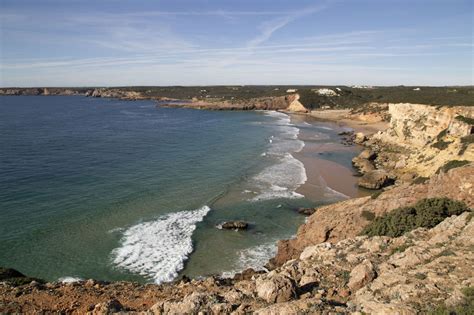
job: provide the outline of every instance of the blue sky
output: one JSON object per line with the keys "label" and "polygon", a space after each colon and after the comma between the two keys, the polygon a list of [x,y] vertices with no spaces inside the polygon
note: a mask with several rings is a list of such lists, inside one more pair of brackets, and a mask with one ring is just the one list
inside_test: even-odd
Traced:
{"label": "blue sky", "polygon": [[332,0],[322,1],[212,0],[166,1],[136,0],[130,1],[108,0],[99,1],[55,0],[0,0],[0,86],[90,86],[255,84],[293,84],[448,85],[473,85],[473,0]]}

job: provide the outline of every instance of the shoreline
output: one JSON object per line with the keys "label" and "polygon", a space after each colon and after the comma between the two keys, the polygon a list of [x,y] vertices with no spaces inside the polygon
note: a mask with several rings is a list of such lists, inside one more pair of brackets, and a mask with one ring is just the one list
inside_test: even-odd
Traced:
{"label": "shoreline", "polygon": [[390,122],[382,121],[378,116],[367,116],[364,120],[360,119],[360,118],[364,116],[358,115],[359,119],[357,119],[350,115],[351,111],[350,109],[344,109],[338,110],[331,109],[327,110],[312,110],[305,114],[318,120],[323,121],[328,121],[333,122],[342,127],[347,127],[352,129],[356,132],[361,132],[365,135],[371,135],[384,130],[388,128]]}
{"label": "shoreline", "polygon": [[[332,200],[328,203],[334,203],[343,200],[367,196],[372,194],[372,191],[361,189],[357,184],[359,178],[356,170],[350,162],[345,164],[324,157],[330,155],[339,154],[351,156],[351,159],[359,154],[365,148],[358,144],[347,146],[337,142],[331,143],[316,143],[309,140],[312,135],[301,128],[297,139],[304,141],[305,145],[302,150],[293,154],[296,159],[303,163],[306,172],[307,180],[295,192],[304,195],[306,199],[316,202],[326,199]],[[363,132],[366,136],[368,131],[375,132],[383,129],[383,123],[367,123],[361,124],[358,120],[345,118],[343,121],[337,120],[341,116],[339,113],[333,114],[334,110],[330,110],[330,118],[322,119],[319,117],[315,117],[309,113],[297,113],[285,112],[294,120],[301,120],[314,126],[320,126],[333,129],[337,132],[345,131],[350,128],[357,132]]]}

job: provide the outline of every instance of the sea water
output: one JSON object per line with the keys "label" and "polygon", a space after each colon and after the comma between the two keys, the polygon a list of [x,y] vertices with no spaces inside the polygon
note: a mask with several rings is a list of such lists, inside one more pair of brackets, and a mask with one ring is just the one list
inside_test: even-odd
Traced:
{"label": "sea water", "polygon": [[[329,127],[293,122],[287,114],[277,112],[249,111],[242,112],[208,111],[159,107],[155,101],[132,101],[74,96],[3,96],[0,102],[0,266],[15,268],[26,274],[44,279],[72,281],[76,279],[129,280],[160,283],[170,281],[184,274],[195,277],[213,274],[229,275],[249,267],[259,269],[276,252],[276,240],[291,237],[305,218],[293,211],[299,206],[313,206],[328,200],[310,200],[296,191],[307,179],[304,165],[293,156],[306,145],[298,136],[301,128],[309,129],[322,141],[338,141],[337,133]],[[236,219],[250,222],[250,230],[243,232],[220,230],[219,226],[222,222]]]}

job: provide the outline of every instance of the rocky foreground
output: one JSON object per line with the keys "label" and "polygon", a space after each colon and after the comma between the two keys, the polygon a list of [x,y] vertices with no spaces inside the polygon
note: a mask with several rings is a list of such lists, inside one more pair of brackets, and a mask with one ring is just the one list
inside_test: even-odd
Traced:
{"label": "rocky foreground", "polygon": [[305,248],[299,257],[268,273],[254,275],[232,280],[228,279],[209,278],[202,280],[181,281],[171,285],[144,285],[122,282],[109,284],[90,280],[83,282],[67,284],[51,283],[42,284],[34,281],[27,285],[14,287],[4,283],[0,288],[0,309],[6,313],[65,312],[104,314],[119,312],[143,312],[149,314],[192,314],[200,312],[212,314],[230,313],[241,314],[252,312],[259,314],[336,313],[348,313],[352,312],[414,314],[420,311],[431,311],[442,305],[457,305],[464,301],[463,289],[474,286],[474,221],[471,213],[466,213],[448,218],[433,229],[418,229],[397,238],[360,236],[343,240],[333,244],[327,242]]}

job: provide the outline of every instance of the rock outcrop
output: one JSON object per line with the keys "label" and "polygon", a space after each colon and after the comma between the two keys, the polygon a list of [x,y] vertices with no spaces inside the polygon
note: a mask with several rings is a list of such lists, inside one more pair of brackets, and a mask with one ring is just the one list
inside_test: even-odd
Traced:
{"label": "rock outcrop", "polygon": [[389,104],[390,124],[389,128],[372,136],[365,144],[378,154],[375,164],[378,168],[382,168],[400,179],[411,179],[417,176],[428,177],[437,172],[440,167],[453,160],[474,161],[474,135],[474,108],[458,106],[454,107],[438,107],[416,104]]}
{"label": "rock outcrop", "polygon": [[229,221],[222,223],[221,227],[223,228],[221,229],[225,229],[242,230],[246,230],[248,227],[248,223],[244,221],[236,220],[238,221]]}
{"label": "rock outcrop", "polygon": [[299,228],[295,238],[288,240],[283,240],[278,243],[278,252],[270,265],[277,266],[281,265],[287,261],[298,257],[305,247],[325,242],[333,243],[359,234],[370,221],[365,213],[375,216],[379,216],[396,208],[413,205],[417,200],[435,197],[444,197],[465,202],[469,207],[474,207],[474,162],[466,166],[452,169],[445,173],[436,174],[424,183],[416,185],[406,183],[386,191],[375,198],[369,197],[356,198],[321,207]]}
{"label": "rock outcrop", "polygon": [[307,110],[299,101],[299,94],[290,94],[285,96],[263,97],[244,100],[234,100],[234,101],[215,99],[217,100],[200,100],[196,99],[190,102],[177,102],[162,104],[159,106],[170,107],[177,107],[212,110],[281,110],[293,112],[307,112]]}

